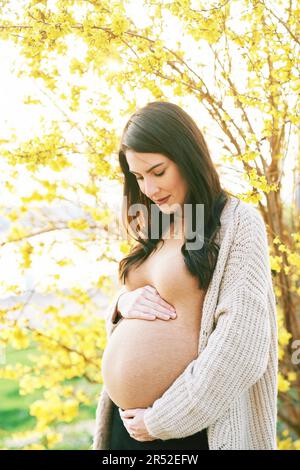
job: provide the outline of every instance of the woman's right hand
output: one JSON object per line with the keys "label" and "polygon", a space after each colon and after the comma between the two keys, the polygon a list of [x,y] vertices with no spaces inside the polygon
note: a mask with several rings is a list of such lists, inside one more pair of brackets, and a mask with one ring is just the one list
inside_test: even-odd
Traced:
{"label": "woman's right hand", "polygon": [[162,299],[156,289],[149,285],[147,285],[121,294],[118,301],[118,310],[124,318],[130,319],[131,318],[149,320],[154,320],[158,318],[165,320],[169,320],[171,318],[176,318],[176,313],[175,308]]}

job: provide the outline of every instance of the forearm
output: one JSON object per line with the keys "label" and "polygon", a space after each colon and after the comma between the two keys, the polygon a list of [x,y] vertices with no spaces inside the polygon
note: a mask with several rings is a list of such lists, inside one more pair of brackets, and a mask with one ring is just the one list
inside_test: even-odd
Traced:
{"label": "forearm", "polygon": [[[266,368],[269,354],[270,336],[270,325],[264,306],[254,297],[243,290],[236,298],[224,305],[224,309],[216,329],[211,335],[207,346],[197,358],[189,364],[182,374],[178,377],[169,389],[145,412],[144,419],[148,432],[153,436],[160,439],[182,438],[200,431],[206,428],[222,417],[237,399],[261,377]],[[249,321],[246,312],[248,305],[252,305],[253,318]]]}

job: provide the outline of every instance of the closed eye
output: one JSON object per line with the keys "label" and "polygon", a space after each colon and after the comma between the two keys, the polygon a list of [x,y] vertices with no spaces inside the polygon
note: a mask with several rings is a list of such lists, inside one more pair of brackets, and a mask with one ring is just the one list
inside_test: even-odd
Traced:
{"label": "closed eye", "polygon": [[[165,170],[160,173],[156,174],[154,172],[154,175],[158,177],[162,176],[165,172]],[[144,179],[142,178],[136,178],[137,181]]]}

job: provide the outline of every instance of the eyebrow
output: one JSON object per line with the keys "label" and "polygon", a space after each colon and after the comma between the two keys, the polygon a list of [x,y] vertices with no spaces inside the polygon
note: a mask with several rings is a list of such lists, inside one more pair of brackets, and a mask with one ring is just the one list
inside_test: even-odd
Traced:
{"label": "eyebrow", "polygon": [[[148,173],[154,169],[155,168],[165,163],[166,162],[162,162],[160,163],[159,163],[153,166],[149,169],[145,172]],[[133,172],[135,171],[131,171],[129,172],[135,174],[139,174],[141,173]]]}

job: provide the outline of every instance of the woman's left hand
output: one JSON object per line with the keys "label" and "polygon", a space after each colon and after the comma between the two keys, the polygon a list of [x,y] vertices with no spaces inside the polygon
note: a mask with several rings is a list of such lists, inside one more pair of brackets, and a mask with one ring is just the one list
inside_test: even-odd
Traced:
{"label": "woman's left hand", "polygon": [[119,407],[119,412],[122,420],[128,432],[133,439],[143,442],[148,441],[152,441],[157,439],[150,435],[147,430],[144,421],[144,414],[147,409],[140,409],[142,408],[126,410],[122,411]]}

